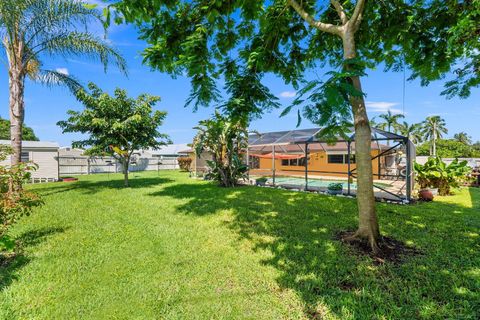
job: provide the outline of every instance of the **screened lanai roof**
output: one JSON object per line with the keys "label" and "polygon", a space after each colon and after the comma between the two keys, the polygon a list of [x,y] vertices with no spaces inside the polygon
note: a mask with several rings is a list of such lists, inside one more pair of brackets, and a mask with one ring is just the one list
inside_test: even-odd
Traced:
{"label": "screened lanai roof", "polygon": [[[282,145],[313,143],[328,143],[328,140],[319,138],[319,134],[322,129],[318,128],[313,128],[311,129],[303,129],[287,131],[269,132],[267,133],[253,134],[249,136],[249,146],[252,147]],[[406,137],[379,129],[372,127],[372,141],[402,140],[406,140]],[[347,141],[355,142],[355,134],[352,134],[348,140],[340,137],[337,138],[337,144],[346,144]]]}

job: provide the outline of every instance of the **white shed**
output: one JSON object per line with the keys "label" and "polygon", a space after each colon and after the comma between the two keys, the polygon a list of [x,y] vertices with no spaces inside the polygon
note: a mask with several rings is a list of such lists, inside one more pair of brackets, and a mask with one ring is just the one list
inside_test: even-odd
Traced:
{"label": "white shed", "polygon": [[[22,161],[31,161],[38,165],[38,169],[32,173],[32,178],[33,182],[57,181],[59,179],[58,162],[58,158],[59,144],[55,142],[37,141],[22,141],[22,153],[21,155]],[[0,140],[0,144],[10,145],[10,141],[6,140]],[[2,165],[6,165],[10,164],[10,158],[8,158],[2,162]]]}

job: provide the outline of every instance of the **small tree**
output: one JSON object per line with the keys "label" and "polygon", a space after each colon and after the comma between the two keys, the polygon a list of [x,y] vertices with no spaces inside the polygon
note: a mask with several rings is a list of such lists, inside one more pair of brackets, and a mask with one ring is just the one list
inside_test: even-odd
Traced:
{"label": "small tree", "polygon": [[[29,215],[34,207],[39,205],[43,202],[35,193],[18,188],[11,188],[10,184],[20,185],[28,181],[32,171],[36,170],[37,166],[29,162],[25,163],[21,163],[9,167],[0,165],[0,252],[14,248],[14,243],[6,234],[10,226],[16,222],[23,216]],[[0,144],[0,162],[4,161],[12,152],[10,148]]]}
{"label": "small tree", "polygon": [[135,99],[127,97],[127,91],[116,88],[114,96],[107,95],[94,84],[90,82],[89,87],[91,93],[80,89],[76,94],[76,98],[85,105],[85,110],[80,112],[71,110],[67,111],[70,117],[65,121],[61,121],[56,124],[62,128],[64,133],[69,132],[78,132],[89,135],[88,139],[72,142],[74,147],[91,147],[93,152],[104,152],[116,158],[122,165],[125,186],[128,186],[128,170],[132,153],[136,150],[151,148],[157,148],[170,142],[168,136],[159,132],[157,128],[161,126],[166,116],[166,112],[158,111],[153,111],[153,107],[161,98],[144,93]]}
{"label": "small tree", "polygon": [[245,178],[248,170],[247,166],[242,162],[242,152],[248,145],[248,131],[246,130],[243,122],[239,120],[233,120],[221,115],[217,112],[211,119],[200,121],[199,126],[195,128],[199,130],[194,140],[194,148],[199,156],[205,151],[211,153],[213,160],[206,162],[211,170],[211,178],[217,181],[224,187],[232,187],[237,185],[239,179]]}

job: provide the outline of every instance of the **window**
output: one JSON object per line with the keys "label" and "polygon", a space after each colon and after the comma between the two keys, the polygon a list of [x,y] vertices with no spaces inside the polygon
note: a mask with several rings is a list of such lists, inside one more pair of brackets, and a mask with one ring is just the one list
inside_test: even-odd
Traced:
{"label": "window", "polygon": [[[355,155],[351,154],[350,157],[350,163],[352,164],[356,163],[356,160]],[[348,154],[346,154],[345,157],[345,163],[348,163]]]}
{"label": "window", "polygon": [[344,155],[342,154],[329,154],[328,157],[328,163],[337,164],[343,164],[344,162]]}
{"label": "window", "polygon": [[[328,163],[337,164],[348,164],[348,154],[329,154],[328,157]],[[355,155],[351,154],[350,157],[350,163],[353,164],[356,162]]]}
{"label": "window", "polygon": [[282,166],[305,166],[305,157],[297,159],[282,159]]}
{"label": "window", "polygon": [[29,152],[21,152],[21,157],[20,161],[23,162],[28,162],[30,161]]}

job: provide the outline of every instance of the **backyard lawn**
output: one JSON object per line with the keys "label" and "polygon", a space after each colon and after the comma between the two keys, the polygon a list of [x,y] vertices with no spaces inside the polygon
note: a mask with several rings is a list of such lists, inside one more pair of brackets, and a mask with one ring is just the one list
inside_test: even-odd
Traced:
{"label": "backyard lawn", "polygon": [[405,258],[402,264],[390,263],[378,264],[369,257],[356,255],[352,250],[333,239],[337,231],[355,228],[357,216],[355,200],[257,187],[220,188],[211,183],[190,179],[186,173],[164,172],[132,173],[131,188],[123,189],[121,175],[98,175],[81,177],[80,182],[33,185],[43,196],[46,204],[12,228],[11,233],[23,247],[22,253],[13,261],[0,267],[0,319],[155,319],[448,319],[480,319],[480,189],[463,189],[451,197],[441,198],[436,202],[408,206],[377,204],[382,233],[418,248],[423,254]]}

